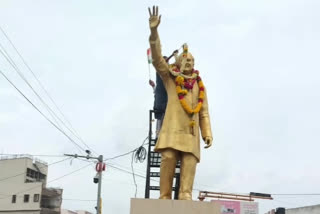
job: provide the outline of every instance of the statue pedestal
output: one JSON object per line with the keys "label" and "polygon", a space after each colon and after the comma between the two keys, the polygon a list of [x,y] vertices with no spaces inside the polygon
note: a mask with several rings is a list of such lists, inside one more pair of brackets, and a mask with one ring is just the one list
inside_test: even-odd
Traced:
{"label": "statue pedestal", "polygon": [[171,200],[149,199],[138,199],[132,198],[131,201],[130,214],[221,214],[221,208],[219,204],[214,202],[189,201],[183,200]]}

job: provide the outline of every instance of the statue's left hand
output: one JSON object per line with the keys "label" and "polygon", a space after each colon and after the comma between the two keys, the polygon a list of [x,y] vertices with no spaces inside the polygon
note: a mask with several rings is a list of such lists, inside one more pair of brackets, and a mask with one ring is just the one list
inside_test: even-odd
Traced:
{"label": "statue's left hand", "polygon": [[205,149],[211,147],[213,139],[211,138],[213,137],[205,137],[204,139],[206,146],[204,147]]}

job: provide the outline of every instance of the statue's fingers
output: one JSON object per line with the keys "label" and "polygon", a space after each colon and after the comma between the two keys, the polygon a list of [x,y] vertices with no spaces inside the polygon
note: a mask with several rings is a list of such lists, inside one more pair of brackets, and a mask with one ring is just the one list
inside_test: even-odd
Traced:
{"label": "statue's fingers", "polygon": [[161,21],[161,14],[159,17],[159,25]]}
{"label": "statue's fingers", "polygon": [[206,139],[205,143],[208,144],[203,148],[208,148],[212,145],[212,141],[210,139]]}
{"label": "statue's fingers", "polygon": [[156,16],[158,16],[158,6],[156,6]]}
{"label": "statue's fingers", "polygon": [[155,6],[153,6],[153,13],[152,13],[154,17],[155,15]]}
{"label": "statue's fingers", "polygon": [[149,6],[148,9],[150,17],[152,16],[151,10]]}

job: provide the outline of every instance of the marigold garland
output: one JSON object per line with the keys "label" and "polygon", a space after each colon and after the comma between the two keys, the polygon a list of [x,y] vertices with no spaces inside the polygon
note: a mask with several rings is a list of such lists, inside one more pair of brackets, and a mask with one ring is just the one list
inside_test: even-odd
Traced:
{"label": "marigold garland", "polygon": [[184,78],[181,76],[177,76],[176,79],[176,84],[181,85],[184,83]]}
{"label": "marigold garland", "polygon": [[177,94],[182,94],[186,95],[188,93],[186,89],[182,89],[181,86],[177,86],[176,89]]}
{"label": "marigold garland", "polygon": [[[188,90],[182,88],[188,87],[188,89],[192,89],[193,87],[194,81],[190,86],[190,83],[186,84],[186,82],[183,76],[177,76],[175,80],[176,84],[176,91],[178,95],[181,105],[186,112],[191,115],[199,112],[201,109],[204,97],[204,85],[199,75],[198,71],[193,72],[197,74],[197,75],[196,79],[198,83],[199,89],[198,103],[196,107],[193,109],[189,106],[184,98],[185,96],[188,92]],[[192,121],[190,122],[190,126],[194,126],[196,122]]]}

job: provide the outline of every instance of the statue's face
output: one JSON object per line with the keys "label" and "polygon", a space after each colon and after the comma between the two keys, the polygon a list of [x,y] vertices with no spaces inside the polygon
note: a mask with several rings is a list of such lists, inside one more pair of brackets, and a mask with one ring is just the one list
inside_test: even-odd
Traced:
{"label": "statue's face", "polygon": [[178,63],[180,67],[180,69],[183,73],[188,74],[190,74],[192,71],[194,67],[194,59],[192,55],[190,54],[192,53],[188,53],[187,56],[180,55],[178,59]]}

